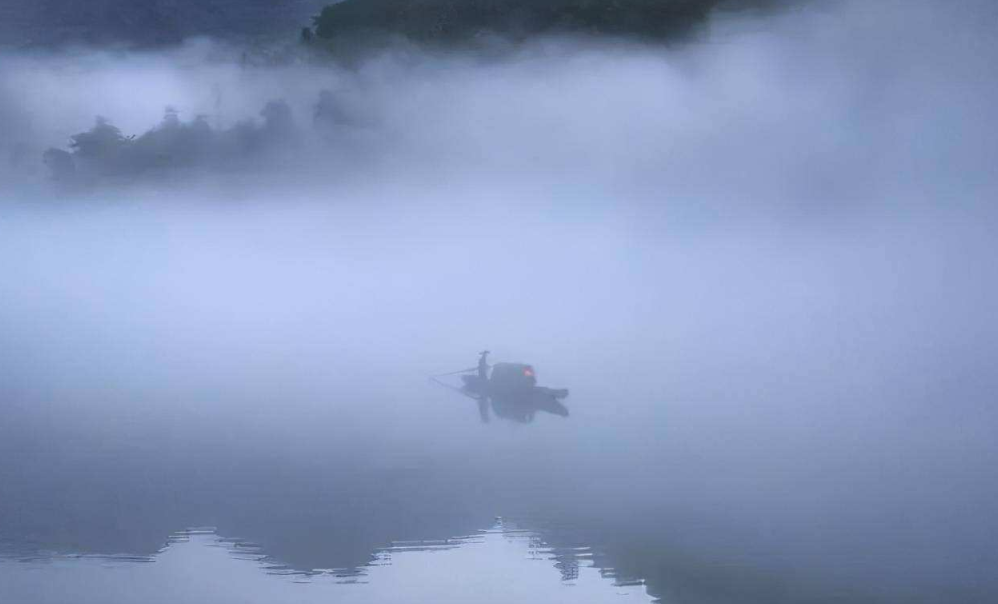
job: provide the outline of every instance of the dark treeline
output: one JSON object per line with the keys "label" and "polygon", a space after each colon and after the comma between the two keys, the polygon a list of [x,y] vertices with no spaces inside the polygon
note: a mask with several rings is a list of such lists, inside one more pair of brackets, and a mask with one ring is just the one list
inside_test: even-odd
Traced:
{"label": "dark treeline", "polygon": [[[243,120],[228,128],[213,126],[205,115],[199,115],[188,121],[183,121],[176,110],[167,107],[162,123],[138,136],[127,136],[106,118],[97,117],[95,125],[89,130],[71,136],[68,149],[51,148],[44,152],[42,159],[55,180],[68,184],[97,183],[110,180],[125,181],[188,170],[205,169],[217,171],[238,170],[272,164],[283,152],[292,149],[301,139],[290,107],[283,99],[266,103],[257,120]],[[353,124],[349,113],[329,91],[323,91],[314,107],[311,127],[319,131]]]}
{"label": "dark treeline", "polygon": [[86,182],[110,178],[124,178],[202,166],[218,168],[239,167],[266,155],[292,140],[294,126],[289,106],[281,101],[268,103],[261,113],[262,122],[246,120],[226,129],[214,129],[203,115],[188,122],[181,121],[176,111],[168,108],[164,119],[158,126],[139,136],[125,136],[116,126],[100,116],[91,130],[71,136],[70,151],[52,148],[44,153],[43,159],[55,179],[64,182]]}
{"label": "dark treeline", "polygon": [[230,38],[286,37],[314,16],[317,34],[322,38],[387,33],[422,41],[458,41],[488,32],[514,38],[549,31],[581,31],[600,34],[632,34],[651,37],[669,37],[690,31],[717,8],[759,7],[783,3],[787,0],[343,0],[133,0],[7,0],[0,4],[0,45],[57,46],[67,44],[96,44],[119,43],[142,46],[173,44],[194,36]]}
{"label": "dark treeline", "polygon": [[467,41],[484,34],[494,34],[513,39],[539,34],[561,32],[636,36],[650,38],[668,38],[686,34],[705,21],[714,10],[720,8],[756,8],[776,4],[775,0],[442,0],[346,0],[326,7],[315,20],[316,34],[322,39],[356,38],[379,34],[400,35],[415,41],[448,43]]}

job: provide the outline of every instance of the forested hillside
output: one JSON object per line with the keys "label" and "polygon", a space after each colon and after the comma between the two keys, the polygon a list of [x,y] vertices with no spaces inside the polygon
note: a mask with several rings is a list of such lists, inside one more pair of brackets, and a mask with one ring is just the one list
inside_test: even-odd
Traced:
{"label": "forested hillside", "polygon": [[176,42],[188,37],[202,35],[227,38],[252,37],[270,35],[294,35],[298,28],[309,24],[310,20],[330,0],[1,0],[0,5],[0,44],[12,46],[38,45],[43,46],[84,43],[94,44],[117,43],[151,46]]}
{"label": "forested hillside", "polygon": [[320,38],[333,39],[343,36],[369,35],[379,33],[397,34],[419,41],[458,41],[471,39],[482,34],[493,33],[515,38],[550,32],[577,32],[663,38],[681,34],[702,23],[712,11],[722,5],[734,8],[773,5],[775,0],[346,0],[325,8],[316,20],[316,33]]}

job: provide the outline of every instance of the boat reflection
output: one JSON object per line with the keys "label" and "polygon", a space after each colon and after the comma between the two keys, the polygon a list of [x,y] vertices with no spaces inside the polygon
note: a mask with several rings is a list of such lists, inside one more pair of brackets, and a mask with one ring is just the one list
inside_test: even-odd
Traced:
{"label": "boat reflection", "polygon": [[542,412],[563,417],[569,417],[569,409],[557,399],[549,395],[538,393],[531,393],[517,396],[485,396],[481,395],[474,397],[477,401],[481,420],[487,424],[490,420],[490,407],[491,414],[498,418],[519,423],[531,423],[538,412]]}

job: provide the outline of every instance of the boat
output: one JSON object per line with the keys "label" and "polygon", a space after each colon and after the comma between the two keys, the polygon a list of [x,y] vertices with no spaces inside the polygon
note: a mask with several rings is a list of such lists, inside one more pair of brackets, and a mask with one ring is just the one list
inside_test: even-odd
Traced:
{"label": "boat", "polygon": [[[497,363],[491,366],[491,373],[483,360],[479,367],[431,377],[437,384],[454,390],[478,402],[482,420],[488,422],[489,407],[497,417],[523,423],[531,422],[537,410],[564,417],[569,416],[569,410],[560,402],[569,395],[568,389],[537,386],[537,375],[532,365],[521,363]],[[445,376],[461,374],[462,387],[453,386],[439,379]]]}
{"label": "boat", "polygon": [[565,399],[569,394],[568,389],[556,389],[537,386],[536,372],[531,365],[519,363],[498,363],[492,366],[491,376],[483,377],[477,374],[461,376],[465,391],[473,395],[505,398],[512,397],[546,398],[557,400]]}

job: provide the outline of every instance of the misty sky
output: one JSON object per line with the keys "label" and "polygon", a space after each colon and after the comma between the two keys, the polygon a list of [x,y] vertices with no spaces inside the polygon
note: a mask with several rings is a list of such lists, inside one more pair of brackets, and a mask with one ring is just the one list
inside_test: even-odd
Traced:
{"label": "misty sky", "polygon": [[[204,467],[208,478],[277,458],[292,467],[281,479],[323,472],[329,457],[365,470],[417,466],[443,490],[456,484],[488,501],[527,483],[554,486],[538,506],[581,522],[607,517],[660,518],[641,531],[623,519],[605,532],[648,534],[705,559],[751,560],[767,571],[942,601],[998,593],[992,573],[998,522],[993,514],[998,343],[995,220],[998,82],[992,3],[917,1],[809,3],[766,14],[720,16],[699,39],[669,47],[617,40],[546,37],[497,53],[445,53],[399,44],[343,66],[296,55],[272,61],[229,42],[202,38],[152,51],[97,48],[0,51],[0,402],[8,484],[31,485],[36,468],[80,456],[111,468],[131,454],[164,468]],[[536,425],[482,429],[474,409],[427,384],[427,375],[469,366],[484,347],[499,360],[533,362],[544,385],[571,388],[570,418],[540,417]],[[142,143],[143,157],[104,174],[77,156],[77,181],[54,180],[42,154],[93,128],[99,116]],[[170,138],[171,128],[192,128],[200,116],[210,135]],[[272,102],[285,103],[290,121],[270,121],[260,113]]]}

